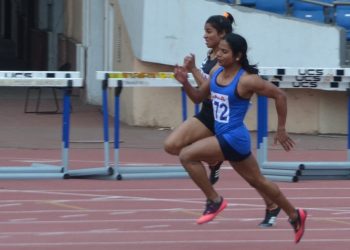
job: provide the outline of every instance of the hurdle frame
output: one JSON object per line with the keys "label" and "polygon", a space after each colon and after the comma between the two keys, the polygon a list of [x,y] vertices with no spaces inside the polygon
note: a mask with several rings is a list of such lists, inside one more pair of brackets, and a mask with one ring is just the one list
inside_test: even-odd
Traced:
{"label": "hurdle frame", "polygon": [[[110,178],[119,180],[126,179],[153,179],[176,178],[187,178],[188,174],[181,165],[170,166],[158,165],[145,166],[145,164],[129,166],[131,165],[121,165],[119,162],[119,145],[120,101],[120,96],[123,87],[181,87],[183,86],[174,79],[173,73],[169,72],[151,72],[147,73],[137,72],[112,72],[98,71],[96,76],[98,80],[102,80],[105,87],[108,82],[108,88],[114,88],[114,108],[115,112],[114,117],[114,175]],[[296,176],[300,175],[300,170],[286,169],[288,170],[261,169],[262,174],[271,180],[290,181],[298,181]],[[182,104],[182,114],[183,120],[187,120],[187,112],[186,95],[183,88],[181,88]],[[107,98],[104,94],[104,110],[107,110]],[[197,86],[194,80],[189,74],[189,79],[192,85]],[[195,106],[195,112],[199,108]],[[106,126],[106,121],[104,121],[104,126]],[[148,82],[152,81],[151,84]]]}
{"label": "hurdle frame", "polygon": [[[292,170],[299,171],[294,175],[288,175],[291,179],[288,181],[308,180],[331,179],[350,179],[350,95],[350,68],[261,68],[260,73],[262,77],[281,88],[300,88],[317,89],[327,91],[346,91],[348,96],[347,109],[348,122],[347,127],[348,132],[347,139],[347,161],[331,161],[327,162],[307,161],[290,162],[272,161],[268,161],[268,102],[266,97],[258,96],[257,107],[257,117],[258,121],[257,138],[257,158],[259,165],[262,170],[274,170],[279,171]],[[309,85],[304,86],[296,79],[300,76],[299,72],[311,72],[319,72],[319,80]],[[282,177],[274,176],[275,180],[282,180]],[[283,180],[289,180],[287,176]]]}
{"label": "hurdle frame", "polygon": [[69,177],[69,140],[70,118],[70,98],[73,87],[83,87],[83,82],[80,76],[80,72],[74,71],[0,71],[0,87],[29,87],[33,86],[32,82],[36,81],[35,87],[51,87],[64,88],[64,101],[62,117],[62,132],[61,155],[61,166],[45,164],[34,163],[30,166],[0,166],[0,179],[65,179]]}
{"label": "hurdle frame", "polygon": [[88,178],[90,177],[95,178],[98,176],[106,177],[104,176],[113,176],[115,170],[110,166],[109,147],[109,126],[108,101],[107,92],[108,86],[108,82],[105,78],[102,82],[102,98],[103,104],[102,102],[103,110],[103,135],[104,141],[103,139],[104,159],[104,165],[100,167],[96,167],[82,168],[74,170],[69,170],[67,173],[70,178]]}
{"label": "hurdle frame", "polygon": [[[188,178],[188,174],[182,166],[178,165],[171,165],[171,166],[160,164],[142,164],[122,165],[119,160],[120,138],[120,96],[124,87],[174,87],[181,88],[182,86],[173,78],[173,73],[167,72],[148,72],[150,73],[124,72],[98,71],[97,70],[96,75],[97,80],[102,80],[102,85],[114,90],[114,137],[113,152],[114,156],[113,167],[113,176],[102,177],[104,179],[128,180],[137,179],[159,179]],[[182,107],[182,119],[187,120],[187,103],[186,101],[187,97],[183,89],[181,89]],[[107,95],[103,95],[103,110],[107,110],[108,100]],[[150,79],[151,77],[152,83],[147,85],[145,79]],[[138,81],[130,81],[130,78],[139,78]],[[104,120],[104,127],[108,126],[107,120]],[[191,81],[194,85],[194,81],[192,78]],[[101,177],[95,176],[95,178],[101,178]]]}
{"label": "hurdle frame", "polygon": [[[114,105],[115,109],[114,124],[115,137],[114,144],[114,173],[113,178],[120,179],[170,178],[184,171],[182,167],[164,168],[148,166],[120,166],[119,161],[119,98],[123,87],[182,87],[174,79],[173,73],[169,72],[103,72],[101,71],[96,73],[99,80],[106,80],[109,88],[115,88],[115,101]],[[350,161],[342,162],[314,162],[310,161],[290,162],[280,162],[268,161],[267,154],[268,136],[267,113],[267,98],[258,96],[257,101],[257,118],[258,122],[257,131],[257,158],[262,174],[269,179],[275,181],[297,182],[302,179],[322,179],[335,177],[342,179],[347,179],[350,175]],[[262,76],[280,88],[305,88],[326,90],[349,91],[350,81],[350,74],[349,69],[343,68],[319,68],[315,69],[309,68],[281,68],[263,67],[259,69]],[[297,77],[300,70],[307,71],[322,71],[322,76],[320,76],[315,86],[294,86],[297,82]],[[185,120],[187,113],[184,98],[186,98],[182,90],[183,119]],[[350,138],[348,135],[348,159],[350,159]],[[348,115],[350,121],[350,98],[348,104]],[[196,85],[192,77],[190,79],[191,84]],[[348,129],[350,132],[350,122],[348,122]]]}

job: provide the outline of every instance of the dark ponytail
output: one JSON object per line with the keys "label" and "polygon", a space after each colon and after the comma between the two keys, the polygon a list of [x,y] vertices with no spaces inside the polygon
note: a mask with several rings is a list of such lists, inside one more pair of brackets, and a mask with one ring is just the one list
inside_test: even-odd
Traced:
{"label": "dark ponytail", "polygon": [[232,25],[235,21],[233,16],[230,13],[226,12],[225,11],[223,15],[215,15],[211,16],[207,19],[206,23],[210,24],[213,28],[217,30],[218,33],[223,33],[228,34],[234,31]]}
{"label": "dark ponytail", "polygon": [[256,64],[252,65],[250,65],[246,55],[245,55],[244,59],[243,56],[240,60],[242,68],[247,72],[251,74],[258,74],[259,72],[259,71]]}
{"label": "dark ponytail", "polygon": [[232,51],[235,55],[241,54],[241,57],[239,61],[243,69],[247,72],[251,74],[258,74],[259,72],[256,65],[250,65],[247,56],[247,43],[245,39],[241,36],[237,34],[233,33],[231,33],[226,35],[224,39],[229,45]]}

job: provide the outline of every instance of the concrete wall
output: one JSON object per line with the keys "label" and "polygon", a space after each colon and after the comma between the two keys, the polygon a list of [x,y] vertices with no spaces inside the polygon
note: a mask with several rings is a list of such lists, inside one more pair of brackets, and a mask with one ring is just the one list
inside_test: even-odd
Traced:
{"label": "concrete wall", "polygon": [[104,52],[105,40],[105,34],[106,6],[110,2],[107,0],[73,0],[75,1],[65,0],[65,35],[78,43],[80,43],[85,57],[85,66],[84,64],[85,72],[85,89],[84,98],[89,104],[101,105],[102,102],[101,87],[100,83],[96,81],[96,71],[107,70],[104,62],[105,56]]}
{"label": "concrete wall", "polygon": [[82,12],[83,0],[79,0],[71,1],[67,0],[63,3],[65,3],[64,7],[65,19],[64,32],[66,36],[71,38],[77,41],[82,41],[82,29],[83,25]]}
{"label": "concrete wall", "polygon": [[[124,88],[121,97],[121,120],[129,124],[141,126],[161,126],[170,127],[180,124],[182,115],[180,107],[181,99],[180,89],[156,88],[149,89],[145,88],[136,89],[128,88]],[[115,4],[116,8],[115,43],[116,46],[114,52],[115,61],[114,69],[118,71],[162,71],[167,72],[173,70],[172,66],[162,64],[146,62],[141,61],[135,58],[135,52],[132,47],[128,30],[124,20],[120,11],[119,5]],[[130,1],[130,6],[126,6],[132,11],[135,7],[137,9],[133,12],[136,18],[143,14],[138,10],[136,3],[141,1]],[[114,96],[112,90],[109,96],[110,101],[109,106],[110,113],[114,115]],[[136,33],[141,32],[138,29]],[[189,109],[193,110],[193,106]],[[139,27],[135,27],[137,30]],[[136,43],[139,41],[136,39]]]}
{"label": "concrete wall", "polygon": [[195,52],[201,59],[206,53],[207,49],[204,44],[203,35],[204,22],[210,15],[221,14],[225,11],[229,11],[235,17],[237,25],[235,31],[243,35],[248,41],[251,60],[261,66],[320,67],[338,67],[340,63],[340,48],[341,44],[340,29],[334,26],[301,21],[296,19],[243,7],[221,4],[215,1],[197,0],[139,0],[135,1],[119,0],[119,4],[127,29],[135,56],[140,60],[145,61],[172,65],[182,61],[183,56],[190,52]]}
{"label": "concrete wall", "polygon": [[[197,65],[204,58],[207,50],[203,40],[203,25],[208,17],[228,11],[236,18],[235,32],[242,34],[248,40],[250,62],[266,67],[341,67],[341,54],[344,44],[344,33],[342,29],[329,25],[315,23],[255,10],[238,6],[232,6],[211,1],[201,0],[139,0],[135,1],[121,0],[115,0],[117,20],[116,38],[121,42],[116,53],[118,59],[115,65],[115,71],[163,71],[166,64],[171,72],[171,66],[177,63],[181,64],[184,56],[191,52],[197,54]],[[302,89],[297,90],[287,89],[289,107],[288,128],[291,132],[306,133],[346,133],[347,114],[346,94],[342,93]],[[171,89],[150,89],[125,89],[122,95],[121,119],[128,124],[146,126],[165,126],[174,127],[181,123],[181,98],[179,90]],[[254,104],[246,119],[248,127],[252,130],[256,130],[256,106],[253,98]],[[269,104],[269,128],[273,131],[276,127],[276,113],[273,103]],[[189,116],[194,107],[189,103]]]}

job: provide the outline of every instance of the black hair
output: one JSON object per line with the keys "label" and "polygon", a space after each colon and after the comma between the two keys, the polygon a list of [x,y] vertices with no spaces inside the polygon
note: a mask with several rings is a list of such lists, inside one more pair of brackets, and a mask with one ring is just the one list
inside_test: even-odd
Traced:
{"label": "black hair", "polygon": [[220,33],[224,32],[226,34],[233,32],[232,24],[236,22],[235,21],[233,17],[230,13],[226,12],[225,11],[224,15],[214,15],[209,17],[206,22],[207,23],[211,25]]}
{"label": "black hair", "polygon": [[228,33],[224,38],[224,39],[229,45],[232,51],[235,55],[241,53],[241,57],[239,61],[240,62],[243,69],[247,72],[253,74],[258,74],[258,72],[257,65],[250,65],[247,56],[247,48],[248,46],[245,38],[237,34],[233,33]]}

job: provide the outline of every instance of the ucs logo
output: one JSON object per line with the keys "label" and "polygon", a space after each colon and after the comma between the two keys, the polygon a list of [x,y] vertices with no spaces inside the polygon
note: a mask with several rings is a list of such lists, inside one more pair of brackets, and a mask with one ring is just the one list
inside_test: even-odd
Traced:
{"label": "ucs logo", "polygon": [[310,82],[300,81],[298,82],[294,82],[292,83],[293,87],[298,88],[317,88],[318,86],[317,82]]}
{"label": "ucs logo", "polygon": [[8,78],[32,78],[32,73],[21,73],[17,72],[19,73],[5,73],[4,76]]}
{"label": "ucs logo", "polygon": [[298,72],[299,75],[308,75],[313,76],[317,75],[319,76],[323,75],[323,69],[299,69]]}
{"label": "ucs logo", "polygon": [[317,75],[314,76],[310,75],[300,75],[295,77],[296,81],[307,82],[316,82],[321,80],[321,76]]}

